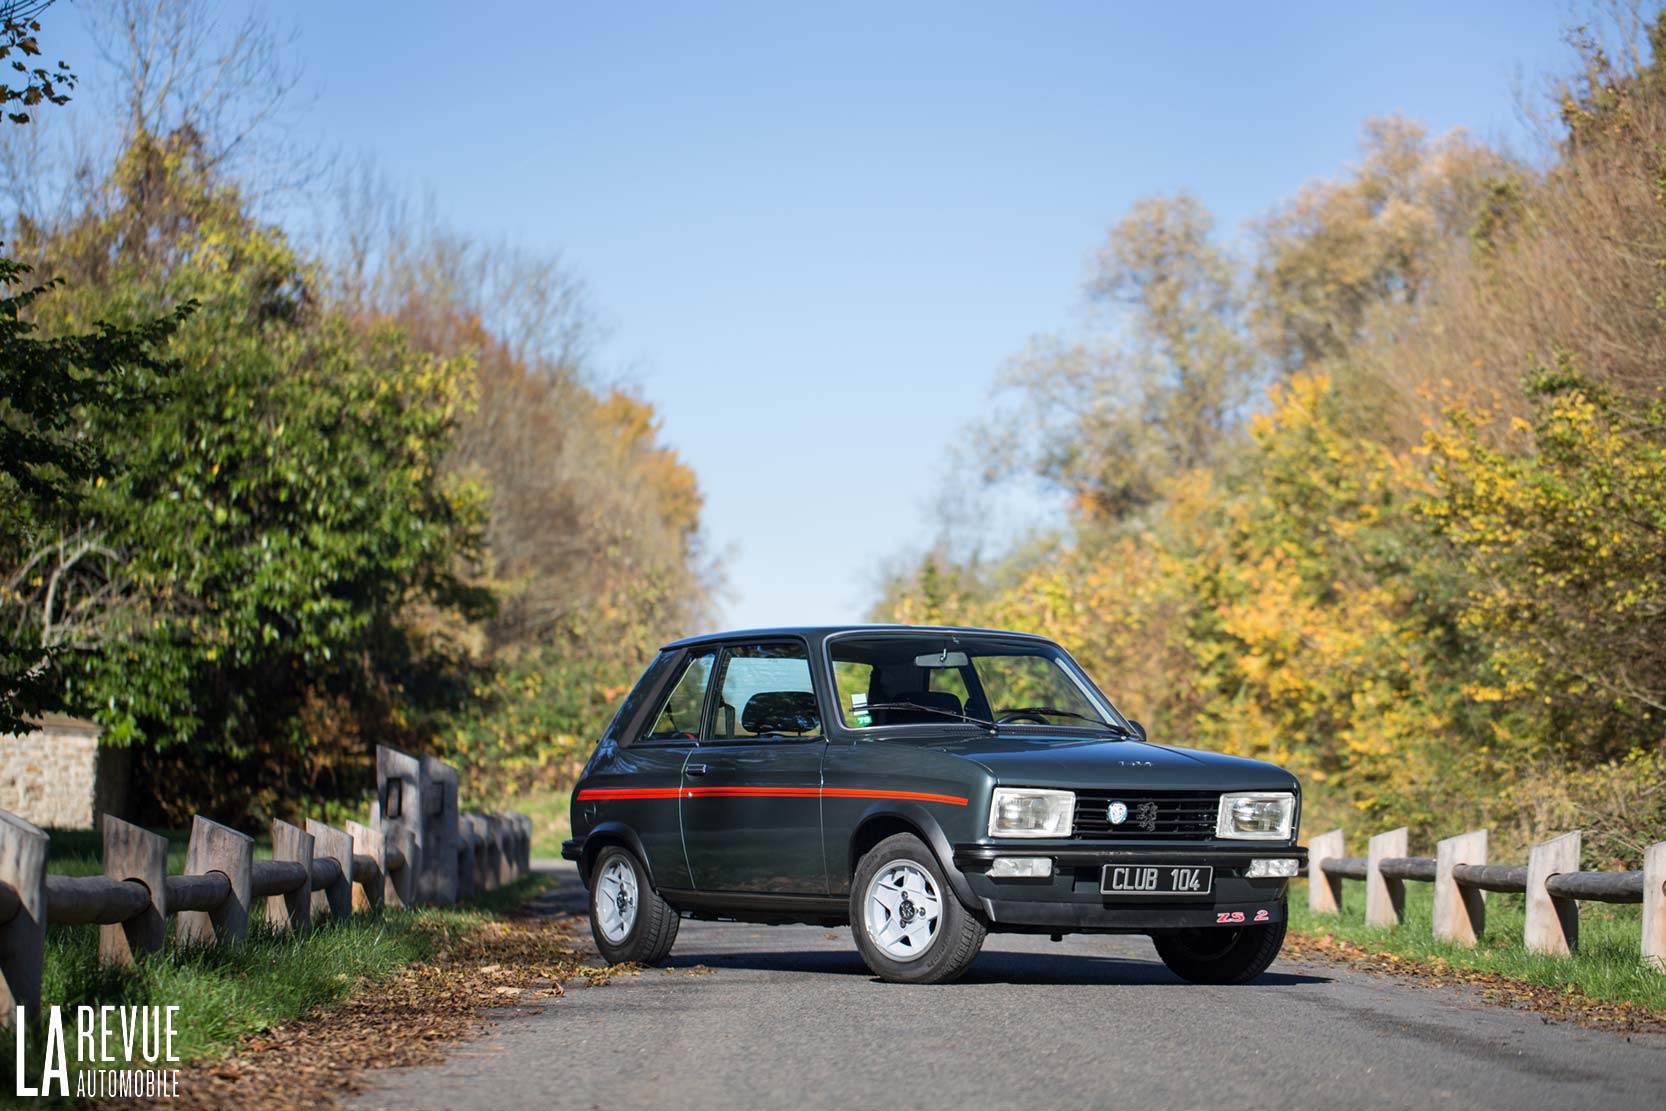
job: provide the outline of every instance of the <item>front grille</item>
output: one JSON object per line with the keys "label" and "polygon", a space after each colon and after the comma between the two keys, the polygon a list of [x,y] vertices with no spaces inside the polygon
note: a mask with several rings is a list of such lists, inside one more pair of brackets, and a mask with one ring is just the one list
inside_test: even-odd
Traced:
{"label": "front grille", "polygon": [[[1073,836],[1078,839],[1111,840],[1205,840],[1214,836],[1220,792],[1156,791],[1135,792],[1077,792]],[[1120,802],[1128,808],[1128,815],[1121,823],[1112,825],[1107,811],[1113,802]]]}

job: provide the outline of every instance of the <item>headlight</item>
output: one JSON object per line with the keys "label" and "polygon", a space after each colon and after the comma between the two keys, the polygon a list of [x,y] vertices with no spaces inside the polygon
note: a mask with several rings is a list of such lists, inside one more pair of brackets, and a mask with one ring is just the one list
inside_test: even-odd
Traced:
{"label": "headlight", "polygon": [[1217,838],[1256,840],[1286,840],[1291,837],[1295,813],[1295,799],[1293,794],[1281,792],[1234,792],[1221,795],[1219,802],[1216,829]]}
{"label": "headlight", "polygon": [[1016,788],[996,788],[992,796],[988,832],[991,837],[1012,837],[1027,838],[1068,837],[1071,833],[1075,798],[1073,792],[1051,790]]}

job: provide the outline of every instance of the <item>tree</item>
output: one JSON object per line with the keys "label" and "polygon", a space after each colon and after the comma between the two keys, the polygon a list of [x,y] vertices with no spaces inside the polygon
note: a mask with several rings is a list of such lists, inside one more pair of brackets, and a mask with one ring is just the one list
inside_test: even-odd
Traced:
{"label": "tree", "polygon": [[25,108],[31,108],[43,103],[61,105],[69,101],[68,91],[75,86],[76,78],[65,62],[59,61],[55,68],[31,64],[27,59],[39,58],[41,54],[37,39],[41,26],[35,17],[51,5],[51,0],[7,0],[0,3],[0,62],[9,62],[6,68],[23,76],[21,87],[0,81],[0,106],[11,123],[22,124],[30,121],[29,112],[6,109],[6,105],[15,103]]}
{"label": "tree", "polygon": [[[41,337],[32,318],[44,308],[41,301],[59,282],[33,283],[30,267],[0,255],[0,732],[21,728],[32,715],[76,707],[63,667],[65,653],[90,650],[107,641],[112,626],[131,601],[120,558],[109,542],[106,528],[86,506],[89,493],[115,473],[107,442],[90,430],[99,422],[130,420],[158,404],[169,368],[160,351],[194,306],[186,301],[167,314],[124,327],[101,323],[91,331]],[[0,102],[64,104],[75,79],[62,62],[55,74],[17,61],[13,69],[26,77],[22,89],[0,86]],[[46,4],[0,5],[0,59],[13,51],[38,56],[36,16]],[[7,113],[13,125],[30,122],[27,113]]]}
{"label": "tree", "polygon": [[444,471],[457,422],[469,404],[469,361],[426,353],[390,321],[358,321],[326,310],[312,293],[311,269],[280,232],[248,215],[241,195],[198,157],[192,135],[135,137],[107,190],[107,205],[41,246],[74,272],[100,275],[51,306],[52,314],[145,318],[161,307],[201,302],[191,324],[173,337],[167,396],[140,422],[97,413],[86,431],[106,446],[115,466],[88,498],[137,602],[119,637],[74,661],[73,693],[97,710],[109,743],[142,743],[139,780],[160,808],[213,802],[228,813],[272,813],[320,786],[359,745],[352,729],[321,738],[305,729],[307,713],[340,704],[379,722],[383,737],[421,732],[423,715],[456,693],[465,656],[451,634],[490,612],[490,597],[462,577],[479,555],[483,504],[480,490]]}
{"label": "tree", "polygon": [[1073,343],[1044,337],[1003,376],[1003,387],[1019,395],[1019,414],[1003,418],[993,437],[1009,460],[1069,489],[1079,509],[1097,519],[1119,520],[1153,501],[1168,476],[1211,463],[1242,418],[1259,368],[1242,323],[1243,299],[1236,265],[1212,240],[1213,220],[1195,196],[1182,194],[1142,199],[1113,227],[1098,254],[1086,290],[1090,303],[1108,312],[1118,332]]}
{"label": "tree", "polygon": [[0,652],[0,732],[18,729],[24,717],[69,707],[70,701],[57,660],[66,651],[91,648],[102,642],[127,593],[119,558],[109,544],[104,525],[85,514],[88,491],[114,474],[113,461],[102,438],[88,434],[91,424],[114,417],[125,421],[156,405],[169,368],[158,353],[192,306],[128,329],[103,324],[93,332],[39,339],[26,315],[51,285],[25,286],[29,269],[9,259],[0,260],[0,374],[0,618],[6,636]]}
{"label": "tree", "polygon": [[1259,258],[1255,274],[1254,321],[1266,349],[1282,371],[1317,370],[1323,361],[1339,359],[1371,334],[1399,323],[1397,314],[1418,304],[1446,253],[1462,246],[1476,221],[1523,170],[1499,154],[1469,141],[1460,131],[1432,140],[1422,126],[1397,116],[1367,121],[1362,140],[1363,158],[1347,177],[1308,184],[1256,225]]}

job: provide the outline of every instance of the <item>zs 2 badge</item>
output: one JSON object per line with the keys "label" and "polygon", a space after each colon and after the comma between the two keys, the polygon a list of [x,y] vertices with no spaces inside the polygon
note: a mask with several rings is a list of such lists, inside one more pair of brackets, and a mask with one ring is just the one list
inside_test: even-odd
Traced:
{"label": "zs 2 badge", "polygon": [[[1245,912],[1218,912],[1216,920],[1218,924],[1242,924],[1246,922]],[[1264,923],[1270,920],[1270,912],[1266,909],[1261,909],[1254,912],[1253,917],[1248,920],[1257,923]]]}

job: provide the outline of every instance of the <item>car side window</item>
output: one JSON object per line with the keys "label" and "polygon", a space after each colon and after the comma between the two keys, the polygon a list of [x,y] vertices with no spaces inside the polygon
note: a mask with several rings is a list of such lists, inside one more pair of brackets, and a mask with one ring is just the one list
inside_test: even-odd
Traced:
{"label": "car side window", "polygon": [[724,652],[718,696],[711,737],[738,740],[785,737],[815,737],[821,735],[821,719],[812,684],[806,649],[800,642],[732,646]]}
{"label": "car side window", "polygon": [[716,658],[716,650],[707,650],[692,655],[686,660],[683,670],[664,700],[647,733],[640,738],[641,742],[694,740],[699,738],[706,694]]}

